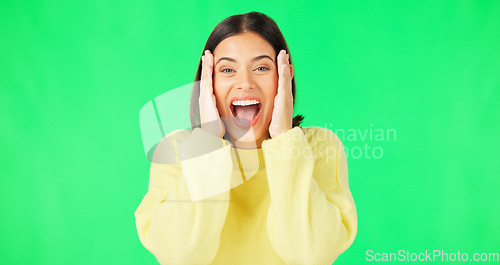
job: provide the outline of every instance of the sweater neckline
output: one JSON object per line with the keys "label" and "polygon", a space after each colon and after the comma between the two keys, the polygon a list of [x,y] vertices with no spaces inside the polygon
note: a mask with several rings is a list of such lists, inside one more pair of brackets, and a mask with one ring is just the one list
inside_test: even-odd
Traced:
{"label": "sweater neckline", "polygon": [[[231,147],[231,152],[233,164],[236,166],[240,166],[242,170],[254,170],[261,169],[265,168],[264,158],[262,148],[252,149],[240,149]],[[239,167],[234,167],[237,168]]]}

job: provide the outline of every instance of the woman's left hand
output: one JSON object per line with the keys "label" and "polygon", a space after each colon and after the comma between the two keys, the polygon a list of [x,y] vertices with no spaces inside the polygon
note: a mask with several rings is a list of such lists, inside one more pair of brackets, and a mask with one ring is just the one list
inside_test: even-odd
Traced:
{"label": "woman's left hand", "polygon": [[272,139],[283,133],[292,128],[293,112],[293,104],[292,85],[291,81],[293,77],[293,69],[289,62],[289,56],[285,50],[281,50],[277,57],[278,77],[278,90],[274,102],[274,107],[271,122],[269,128],[269,133]]}

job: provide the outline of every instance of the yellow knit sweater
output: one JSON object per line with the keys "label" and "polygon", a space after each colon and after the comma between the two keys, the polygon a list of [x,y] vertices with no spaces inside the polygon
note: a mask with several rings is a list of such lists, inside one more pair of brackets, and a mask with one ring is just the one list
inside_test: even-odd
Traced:
{"label": "yellow knit sweater", "polygon": [[357,229],[357,217],[354,202],[349,190],[347,164],[342,143],[334,133],[327,129],[316,127],[296,127],[274,138],[265,141],[260,149],[248,150],[232,148],[229,142],[199,128],[192,131],[178,130],[165,137],[157,146],[151,167],[149,190],[135,213],[138,234],[142,243],[158,260],[162,265],[171,264],[187,265],[196,264],[271,264],[296,264],[329,265],[353,243]]}

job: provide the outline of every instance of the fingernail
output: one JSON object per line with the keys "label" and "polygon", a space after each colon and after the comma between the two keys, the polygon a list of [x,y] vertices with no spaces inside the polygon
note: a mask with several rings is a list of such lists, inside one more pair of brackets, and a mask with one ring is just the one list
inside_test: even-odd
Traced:
{"label": "fingernail", "polygon": [[202,62],[204,62],[204,56],[203,54],[201,58]]}

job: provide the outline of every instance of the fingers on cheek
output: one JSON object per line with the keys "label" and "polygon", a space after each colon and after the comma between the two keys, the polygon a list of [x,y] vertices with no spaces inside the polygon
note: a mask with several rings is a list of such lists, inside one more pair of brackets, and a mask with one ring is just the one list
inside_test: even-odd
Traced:
{"label": "fingers on cheek", "polygon": [[202,59],[201,70],[202,70],[201,75],[203,77],[205,76],[206,68],[205,70],[206,62],[205,64],[205,59],[202,55]]}
{"label": "fingers on cheek", "polygon": [[210,66],[212,65],[213,60],[213,56],[209,51],[207,54],[207,65]]}
{"label": "fingers on cheek", "polygon": [[284,77],[290,78],[291,76],[291,70],[289,65],[287,64],[285,64],[280,67],[280,75]]}
{"label": "fingers on cheek", "polygon": [[280,75],[284,75],[285,74],[286,66],[285,64],[284,64],[280,66],[280,71],[279,69]]}

